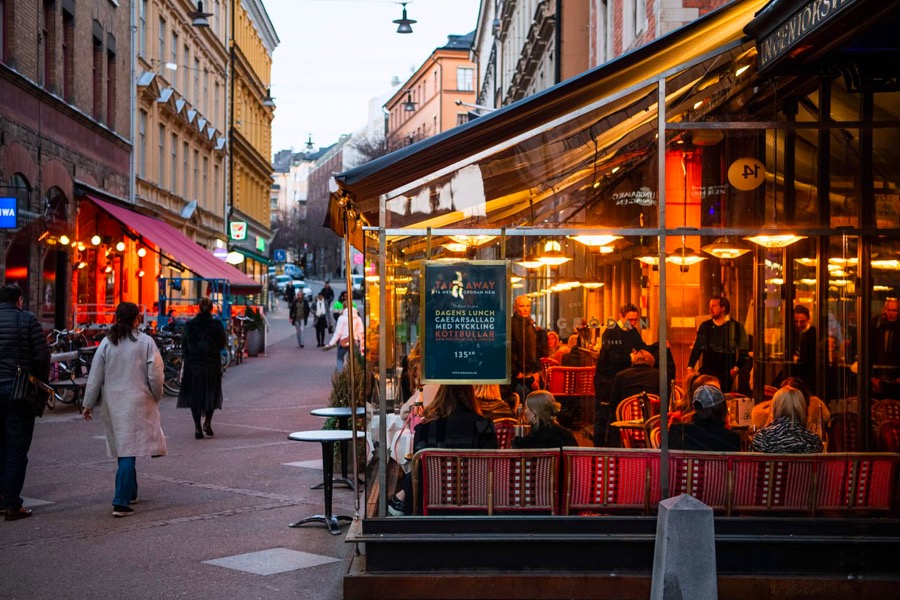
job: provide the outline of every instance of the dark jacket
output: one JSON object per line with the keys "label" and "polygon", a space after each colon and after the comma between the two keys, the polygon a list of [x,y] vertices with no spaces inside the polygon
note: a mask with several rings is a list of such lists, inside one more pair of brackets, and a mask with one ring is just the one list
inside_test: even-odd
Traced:
{"label": "dark jacket", "polygon": [[594,387],[597,398],[602,402],[611,402],[612,386],[615,375],[631,366],[631,353],[635,350],[640,350],[648,348],[637,329],[623,329],[617,324],[606,329],[601,336],[601,347],[596,364],[594,379]]}
{"label": "dark jacket", "polygon": [[673,425],[669,431],[669,447],[673,449],[703,451],[732,451],[736,452],[741,450],[741,439],[738,433],[725,428],[724,424],[706,419],[696,419],[691,423]]}
{"label": "dark jacket", "polygon": [[183,357],[186,364],[221,364],[221,351],[226,347],[227,337],[224,327],[221,322],[208,313],[200,313],[185,324],[182,340]]}
{"label": "dark jacket", "polygon": [[541,422],[531,429],[528,435],[521,437],[516,437],[512,443],[512,448],[556,448],[578,446],[573,433],[569,430],[557,424],[547,425]]}
{"label": "dark jacket", "polygon": [[308,322],[308,317],[310,313],[310,305],[308,299],[301,294],[290,303],[289,317],[293,325],[297,321],[301,321],[305,326]]}
{"label": "dark jacket", "polygon": [[701,323],[698,329],[697,336],[688,361],[688,367],[693,368],[702,355],[703,360],[699,372],[703,374],[711,375],[718,378],[723,392],[727,393],[731,391],[732,385],[732,377],[729,371],[734,367],[741,368],[749,359],[749,342],[746,332],[741,324],[735,320],[729,319],[721,325],[716,325],[714,321],[710,319]]}
{"label": "dark jacket", "polygon": [[756,433],[750,445],[750,451],[754,452],[775,453],[819,453],[823,451],[823,445],[822,440],[802,423],[794,422],[788,417],[783,416],[776,419]]}
{"label": "dark jacket", "polygon": [[464,408],[460,407],[448,416],[428,422],[423,422],[416,426],[414,436],[414,450],[418,451],[427,448],[494,449],[498,447],[493,422]]}
{"label": "dark jacket", "polygon": [[13,302],[0,303],[0,381],[12,381],[15,377],[17,366],[22,366],[32,375],[43,381],[47,381],[50,369],[50,349],[40,323],[33,313],[21,310]]}
{"label": "dark jacket", "polygon": [[535,327],[531,318],[524,318],[515,313],[511,319],[511,344],[510,348],[511,370],[512,380],[518,379],[523,373],[530,374],[540,371],[540,363],[538,359]]}
{"label": "dark jacket", "polygon": [[612,406],[616,406],[627,397],[644,392],[651,394],[659,395],[659,370],[646,364],[639,364],[624,370],[615,375],[612,396]]}

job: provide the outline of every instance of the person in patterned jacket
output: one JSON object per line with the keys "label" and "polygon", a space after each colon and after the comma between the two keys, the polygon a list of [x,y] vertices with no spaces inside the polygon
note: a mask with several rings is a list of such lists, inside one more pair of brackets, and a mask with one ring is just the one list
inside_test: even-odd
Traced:
{"label": "person in patterned jacket", "polygon": [[750,445],[750,451],[754,452],[775,453],[794,453],[799,454],[823,452],[823,442],[818,436],[807,428],[806,410],[804,397],[801,391],[790,386],[779,389],[774,395],[772,403],[773,421],[755,435]]}

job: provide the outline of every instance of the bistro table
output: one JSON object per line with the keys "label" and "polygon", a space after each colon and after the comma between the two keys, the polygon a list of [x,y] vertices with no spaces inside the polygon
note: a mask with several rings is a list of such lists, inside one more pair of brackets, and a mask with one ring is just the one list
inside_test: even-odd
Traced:
{"label": "bistro table", "polygon": [[[326,407],[324,408],[317,408],[310,411],[310,415],[326,418],[336,418],[338,421],[338,429],[348,431],[350,430],[351,407]],[[348,476],[348,466],[347,453],[349,438],[340,442],[341,462],[341,473],[342,477],[333,480],[333,484],[343,484],[350,488],[354,488],[353,483]],[[363,407],[357,407],[356,412],[357,416],[365,416],[367,410]],[[311,489],[320,489],[324,486],[324,482],[311,487]]]}
{"label": "bistro table", "polygon": [[[293,528],[312,522],[322,522],[328,527],[332,536],[341,534],[340,521],[352,522],[352,517],[332,514],[333,468],[334,444],[338,442],[346,442],[353,439],[353,432],[346,430],[312,430],[291,433],[287,438],[293,441],[310,442],[318,442],[322,445],[324,503],[325,509],[324,513],[305,518],[289,525]],[[364,432],[356,431],[356,439],[364,438]]]}

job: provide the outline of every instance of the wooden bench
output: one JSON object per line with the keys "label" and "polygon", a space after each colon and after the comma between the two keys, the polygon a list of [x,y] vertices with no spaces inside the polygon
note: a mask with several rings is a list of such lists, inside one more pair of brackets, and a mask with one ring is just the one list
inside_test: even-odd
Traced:
{"label": "wooden bench", "polygon": [[556,514],[559,506],[559,463],[561,456],[559,449],[483,450],[427,449],[415,453],[412,464],[414,499],[417,514],[453,513],[458,514],[505,514],[528,513]]}
{"label": "wooden bench", "polygon": [[[729,453],[673,451],[669,453],[669,484],[666,497],[688,493],[726,516],[737,514],[791,514],[801,516],[845,516],[849,514],[896,515],[897,484],[900,455],[888,453],[789,454]],[[561,514],[604,514],[640,511],[651,513],[661,500],[659,485],[659,451],[642,449],[566,448],[563,452],[564,481]]]}

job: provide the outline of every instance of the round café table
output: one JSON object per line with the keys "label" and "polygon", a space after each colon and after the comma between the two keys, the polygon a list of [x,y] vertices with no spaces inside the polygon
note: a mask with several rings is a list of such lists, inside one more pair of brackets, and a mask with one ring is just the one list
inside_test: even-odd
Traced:
{"label": "round caf\u00e9 table", "polygon": [[[350,427],[351,407],[326,407],[324,408],[317,408],[310,411],[310,415],[326,418],[336,418],[338,421],[338,429],[350,431]],[[353,482],[348,475],[348,449],[350,437],[340,442],[341,464],[341,478],[335,478],[332,483],[335,484],[342,484],[352,489],[354,488]],[[357,407],[356,412],[356,416],[365,416],[367,410],[363,407]],[[320,489],[324,486],[324,482],[310,487],[313,489]]]}
{"label": "round caf\u00e9 table", "polygon": [[[351,441],[353,437],[353,432],[345,430],[312,430],[291,433],[287,438],[293,441],[310,442],[317,442],[321,444],[322,450],[324,484],[323,482],[325,511],[324,513],[305,518],[289,525],[291,527],[298,527],[309,522],[320,522],[325,524],[329,529],[332,536],[341,534],[340,521],[352,522],[352,517],[332,514],[333,467],[334,443]],[[364,432],[356,431],[357,440],[364,438]]]}

